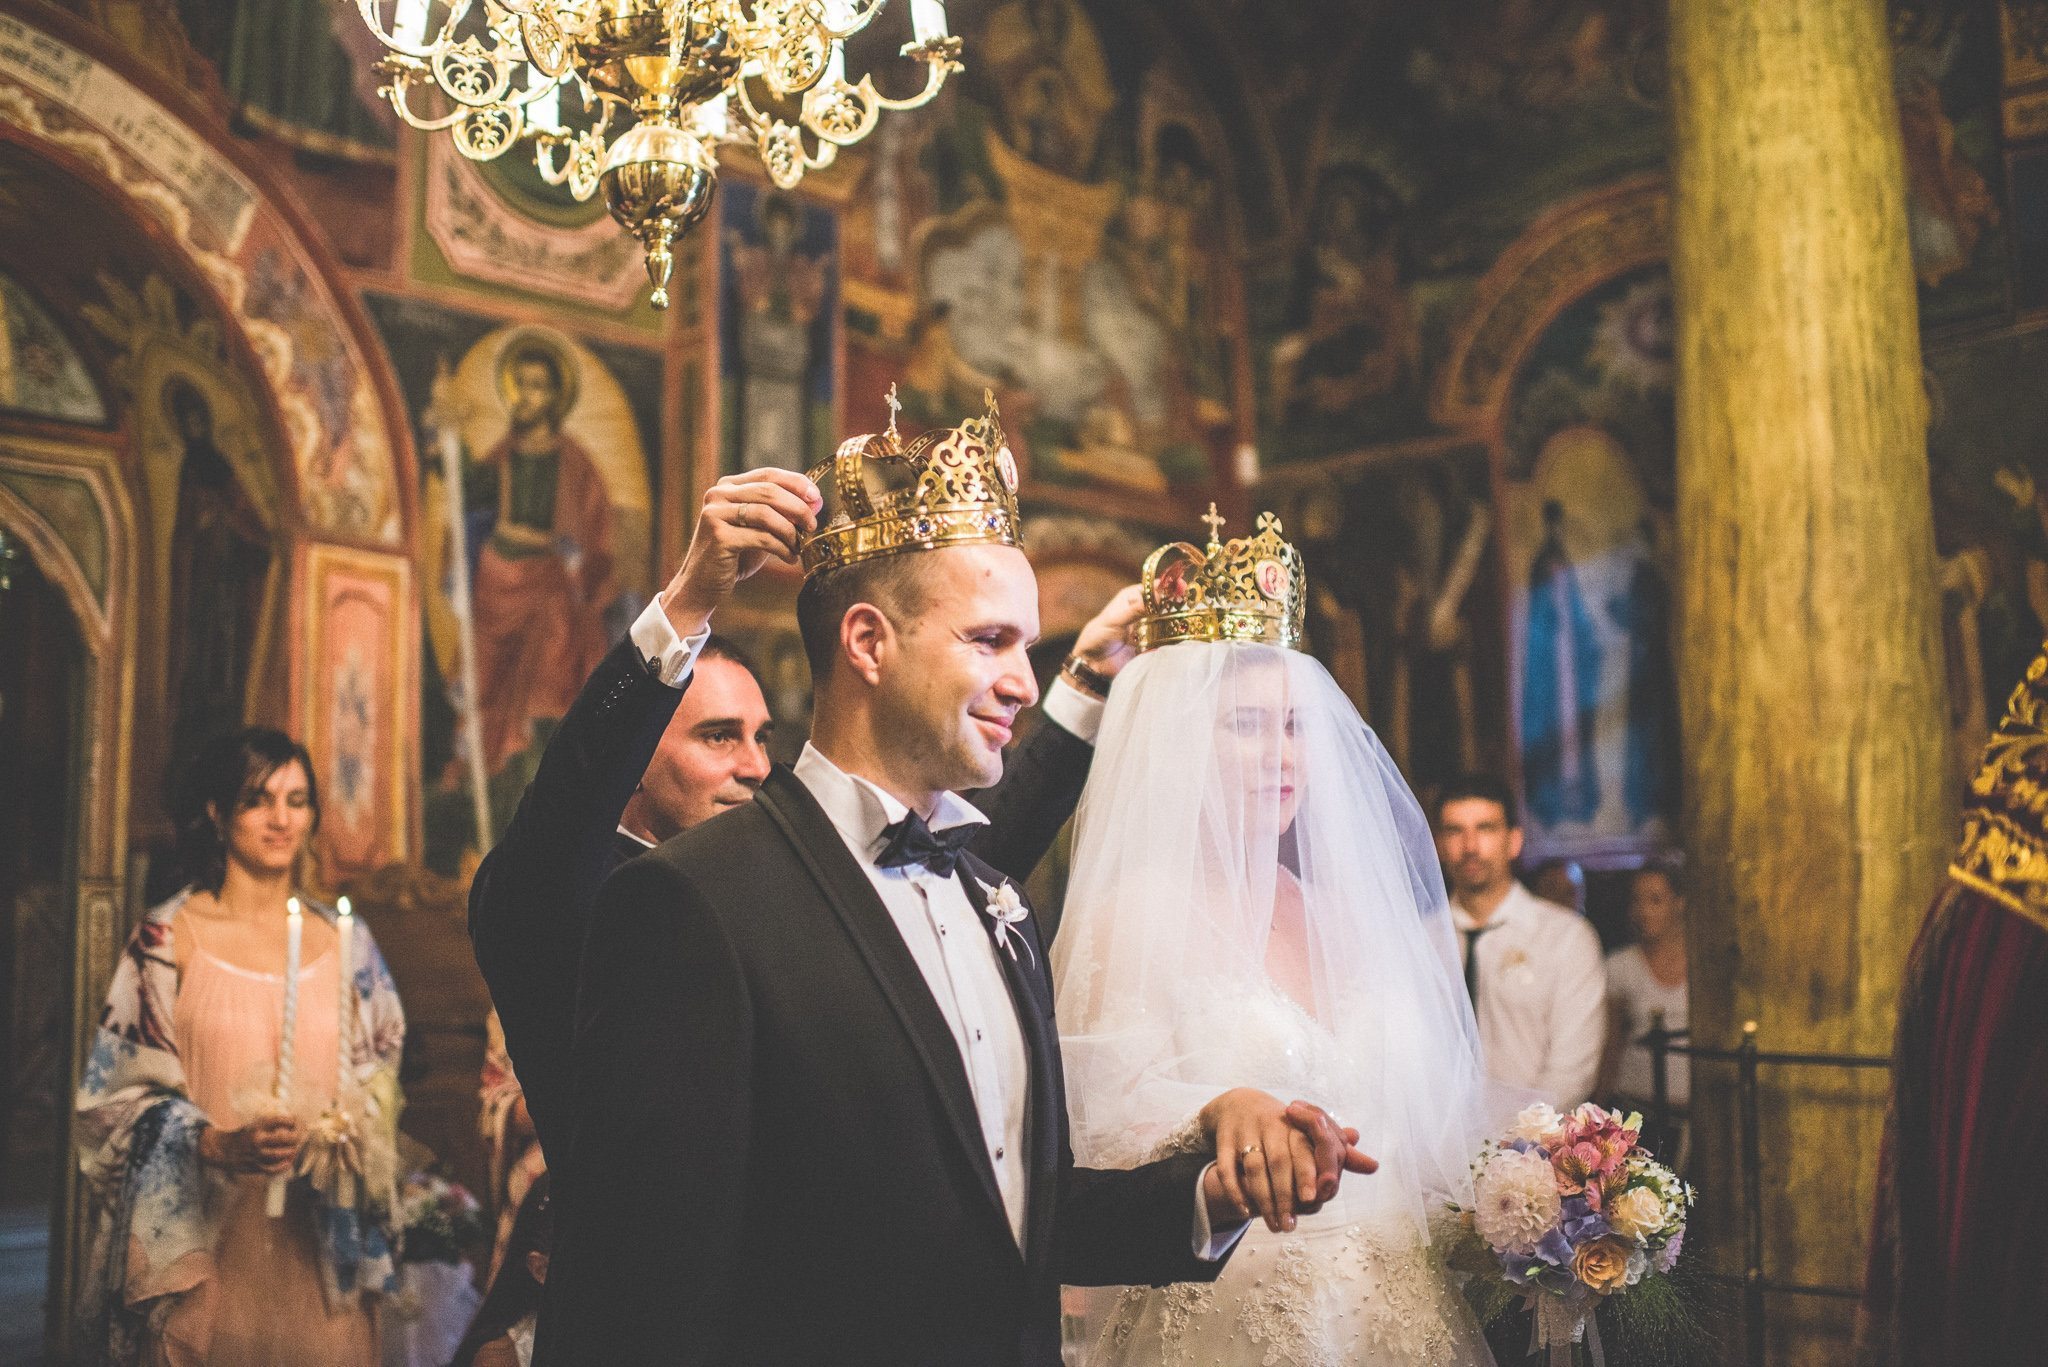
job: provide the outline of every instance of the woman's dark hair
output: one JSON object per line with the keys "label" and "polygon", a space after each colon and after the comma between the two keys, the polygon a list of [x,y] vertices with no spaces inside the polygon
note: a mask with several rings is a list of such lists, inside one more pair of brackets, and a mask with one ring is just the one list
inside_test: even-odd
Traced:
{"label": "woman's dark hair", "polygon": [[529,1253],[549,1254],[552,1245],[553,1217],[549,1196],[549,1174],[544,1172],[532,1183],[516,1214],[501,1265],[449,1367],[470,1367],[479,1351],[539,1308],[542,1287],[529,1268]]}
{"label": "woman's dark hair", "polygon": [[306,775],[308,799],[316,832],[320,821],[320,800],[310,756],[304,747],[284,733],[268,727],[249,727],[209,741],[183,777],[173,812],[177,833],[177,861],[184,879],[203,890],[218,894],[224,882],[227,864],[226,825],[252,794],[258,793],[278,770],[295,761]]}
{"label": "woman's dark hair", "polygon": [[1631,892],[1637,879],[1647,875],[1661,876],[1672,893],[1682,901],[1689,894],[1685,867],[1682,857],[1674,854],[1665,854],[1652,857],[1630,872],[1629,885]]}

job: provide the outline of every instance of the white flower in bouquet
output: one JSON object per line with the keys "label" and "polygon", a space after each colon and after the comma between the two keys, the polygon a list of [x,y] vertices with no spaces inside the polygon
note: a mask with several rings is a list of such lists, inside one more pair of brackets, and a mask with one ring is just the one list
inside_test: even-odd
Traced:
{"label": "white flower in bouquet", "polygon": [[1553,1167],[1544,1153],[1504,1150],[1495,1154],[1475,1179],[1475,1223],[1479,1233],[1496,1252],[1530,1254],[1557,1223],[1562,1209]]}
{"label": "white flower in bouquet", "polygon": [[1548,1103],[1536,1102],[1527,1107],[1518,1114],[1508,1135],[1508,1139],[1540,1144],[1544,1144],[1555,1135],[1562,1122],[1562,1118]]}
{"label": "white flower in bouquet", "polygon": [[1647,1186],[1630,1187],[1608,1204],[1604,1213],[1609,1224],[1617,1233],[1631,1239],[1642,1240],[1653,1237],[1662,1231],[1667,1217],[1667,1203],[1657,1191]]}

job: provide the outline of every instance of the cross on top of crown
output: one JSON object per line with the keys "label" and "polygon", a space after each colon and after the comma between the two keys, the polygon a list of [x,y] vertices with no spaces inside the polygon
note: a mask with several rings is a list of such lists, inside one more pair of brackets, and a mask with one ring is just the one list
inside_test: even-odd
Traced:
{"label": "cross on top of crown", "polygon": [[897,394],[897,386],[893,381],[885,398],[890,411],[890,416],[887,432],[892,439],[898,437],[898,419],[902,406]]}
{"label": "cross on top of crown", "polygon": [[1212,501],[1209,505],[1209,512],[1200,520],[1208,525],[1210,534],[1209,539],[1212,546],[1221,544],[1220,531],[1226,520],[1218,512],[1216,504]]}

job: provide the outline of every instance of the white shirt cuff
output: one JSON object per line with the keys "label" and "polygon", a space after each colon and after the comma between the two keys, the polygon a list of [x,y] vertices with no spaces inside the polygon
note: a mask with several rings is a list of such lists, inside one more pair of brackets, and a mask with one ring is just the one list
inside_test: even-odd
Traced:
{"label": "white shirt cuff", "polygon": [[1228,1256],[1249,1228],[1250,1221],[1241,1221],[1220,1231],[1212,1231],[1207,1202],[1203,1193],[1203,1186],[1212,1164],[1205,1166],[1198,1176],[1195,1188],[1195,1212],[1192,1243],[1193,1252],[1198,1259],[1208,1262],[1217,1262]]}
{"label": "white shirt cuff", "polygon": [[629,634],[638,653],[661,682],[670,687],[680,687],[688,677],[698,654],[711,634],[709,628],[685,638],[679,636],[666,614],[658,596],[651,600],[632,625]]}
{"label": "white shirt cuff", "polygon": [[1086,693],[1062,677],[1056,679],[1043,696],[1042,711],[1046,717],[1089,745],[1094,744],[1100,729],[1105,702]]}

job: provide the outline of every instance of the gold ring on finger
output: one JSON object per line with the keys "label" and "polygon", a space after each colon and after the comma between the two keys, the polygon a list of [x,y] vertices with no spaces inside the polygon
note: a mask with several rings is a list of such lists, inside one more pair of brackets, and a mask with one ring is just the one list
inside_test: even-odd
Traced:
{"label": "gold ring on finger", "polygon": [[1250,1143],[1243,1146],[1240,1150],[1240,1157],[1247,1157],[1253,1154],[1261,1151],[1261,1145],[1257,1143]]}

